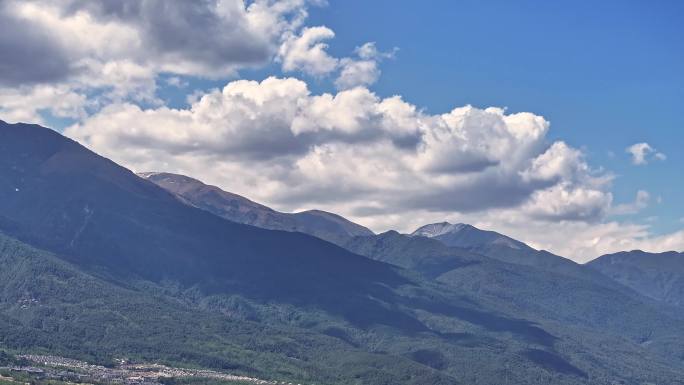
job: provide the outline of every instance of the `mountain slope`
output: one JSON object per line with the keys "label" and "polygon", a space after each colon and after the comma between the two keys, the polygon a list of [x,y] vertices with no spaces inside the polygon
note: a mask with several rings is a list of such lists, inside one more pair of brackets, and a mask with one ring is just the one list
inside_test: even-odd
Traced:
{"label": "mountain slope", "polygon": [[[575,326],[590,328],[618,334],[642,342],[648,339],[653,346],[654,339],[660,338],[664,347],[672,333],[664,330],[670,330],[680,322],[676,315],[662,308],[658,303],[642,297],[619,284],[611,281],[584,266],[576,265],[576,277],[538,267],[503,262],[465,249],[449,247],[436,240],[423,237],[408,236],[391,231],[371,237],[356,237],[345,245],[350,250],[377,260],[395,264],[421,273],[427,277],[463,291],[472,292],[480,298],[488,298],[509,304],[515,313],[531,317],[541,317]],[[613,317],[619,313],[622,317]]]}
{"label": "mountain slope", "polygon": [[167,173],[148,172],[137,174],[142,177],[177,195],[190,204],[232,221],[267,229],[302,232],[338,244],[342,243],[354,236],[367,235],[373,235],[372,231],[364,227],[349,221],[338,215],[318,210],[312,210],[296,213],[282,213],[248,199],[239,195],[224,191],[215,186],[207,185],[195,179],[182,175]]}
{"label": "mountain slope", "polygon": [[198,285],[203,293],[224,292],[241,292],[255,298],[265,298],[320,307],[361,323],[377,322],[414,324],[414,320],[375,305],[368,297],[369,292],[388,301],[393,300],[387,288],[410,283],[391,267],[355,255],[321,240],[304,234],[264,230],[227,221],[207,212],[185,205],[170,193],[50,130],[30,125],[4,125],[0,132],[0,227],[18,238],[60,254],[75,264],[116,277],[137,278],[154,282],[177,281],[186,286]]}
{"label": "mountain slope", "polygon": [[684,306],[684,253],[671,252],[659,253],[650,253],[639,250],[604,255],[588,263],[587,265],[616,281],[646,296],[677,306]]}
{"label": "mountain slope", "polygon": [[[48,129],[37,126],[0,124],[0,229],[14,237],[50,251],[88,273],[124,285],[172,296],[201,309],[259,321],[266,324],[313,328],[366,350],[380,349],[397,356],[412,356],[414,347],[425,343],[444,357],[439,367],[451,375],[474,365],[464,358],[468,348],[441,335],[471,328],[480,336],[499,340],[515,354],[531,343],[540,348],[552,349],[554,337],[533,322],[506,315],[475,301],[462,299],[426,284],[395,267],[359,256],[319,239],[300,233],[266,230],[232,222],[186,204],[169,192]],[[482,356],[480,375],[492,375],[484,367],[497,364],[497,349],[488,349]],[[529,368],[517,374],[522,378],[532,375],[540,368],[526,359]],[[374,369],[361,376],[369,382],[378,376]],[[408,378],[400,383],[413,383],[415,379]],[[277,351],[289,348],[275,345]]]}
{"label": "mountain slope", "polygon": [[[31,245],[51,251],[57,259],[100,283],[102,290],[79,290],[79,283],[62,285],[74,301],[68,314],[51,308],[24,319],[15,307],[0,308],[0,326],[14,331],[6,343],[17,348],[52,349],[77,353],[82,346],[89,346],[110,358],[131,349],[135,355],[159,358],[178,347],[178,361],[198,363],[199,357],[210,353],[209,366],[216,358],[226,365],[246,365],[245,370],[272,373],[277,366],[276,374],[326,384],[397,384],[496,383],[504,374],[512,384],[546,383],[579,385],[591,381],[621,380],[628,385],[649,382],[674,385],[683,375],[679,352],[661,356],[649,346],[661,346],[668,332],[674,337],[667,340],[680,349],[683,328],[664,317],[654,341],[643,347],[631,335],[623,336],[576,326],[531,309],[519,313],[508,299],[456,288],[439,280],[429,281],[410,271],[363,257],[307,234],[267,230],[231,222],[188,204],[175,195],[50,130],[36,126],[0,124],[0,231]],[[32,276],[40,276],[42,263],[23,271],[24,262],[15,258],[6,262],[13,267],[0,285],[16,276],[18,284],[30,284]],[[125,328],[146,325],[130,335],[141,340],[138,344],[126,338]],[[16,304],[18,290],[7,290],[5,304]],[[124,322],[120,333],[105,333],[115,321]],[[116,293],[101,302],[87,293]],[[176,332],[192,336],[195,331],[203,333],[199,338],[174,338]],[[254,351],[272,353],[269,360],[256,359]],[[140,305],[127,308],[129,293]],[[41,325],[50,326],[41,333],[30,332]],[[263,334],[256,333],[254,326],[265,328]],[[234,320],[220,329],[223,319]],[[144,313],[159,306],[160,313]]]}
{"label": "mountain slope", "polygon": [[482,230],[467,224],[451,224],[447,222],[424,225],[410,235],[435,239],[448,246],[460,248],[508,263],[518,264],[576,277],[582,277],[587,274],[587,270],[570,260],[543,250],[537,250],[517,240],[493,231]]}
{"label": "mountain slope", "polygon": [[368,372],[396,381],[406,378],[428,378],[436,383],[453,383],[453,379],[446,381],[446,377],[400,356],[390,358],[386,355],[367,353],[337,338],[299,328],[269,326],[190,307],[174,299],[115,284],[90,275],[46,252],[33,248],[0,233],[0,316],[0,346],[23,353],[38,352],[57,354],[109,365],[114,357],[207,367],[270,379],[300,381],[325,381],[330,384],[351,382],[358,373]]}

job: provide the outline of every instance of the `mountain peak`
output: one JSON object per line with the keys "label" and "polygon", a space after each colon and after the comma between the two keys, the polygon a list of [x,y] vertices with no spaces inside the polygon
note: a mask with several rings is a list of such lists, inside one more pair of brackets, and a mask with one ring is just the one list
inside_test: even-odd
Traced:
{"label": "mountain peak", "polygon": [[425,225],[421,227],[414,231],[411,235],[414,236],[422,236],[431,238],[439,236],[450,233],[456,233],[460,231],[467,226],[471,226],[463,223],[452,224],[446,221],[443,222],[435,223]]}
{"label": "mountain peak", "polygon": [[[135,174],[140,177],[154,182],[155,181],[165,180],[170,183],[175,183],[182,182],[187,183],[200,184],[204,185],[204,183],[194,178],[185,175],[166,172],[158,172],[155,171],[151,172],[140,172]],[[213,186],[205,185],[209,187]]]}
{"label": "mountain peak", "polygon": [[437,239],[450,246],[466,248],[494,245],[503,246],[515,249],[531,249],[528,245],[499,233],[493,231],[481,230],[469,224],[461,223],[453,224],[445,221],[445,222],[434,223],[422,226],[413,232],[410,236],[420,236]]}

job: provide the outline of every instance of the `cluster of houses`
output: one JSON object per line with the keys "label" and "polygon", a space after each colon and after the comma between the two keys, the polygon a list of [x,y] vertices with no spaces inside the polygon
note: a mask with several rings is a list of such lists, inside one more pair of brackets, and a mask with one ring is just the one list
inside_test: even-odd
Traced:
{"label": "cluster of houses", "polygon": [[37,378],[52,379],[81,383],[91,381],[101,383],[107,383],[129,385],[162,385],[162,378],[201,378],[212,379],[229,382],[250,383],[257,385],[302,385],[285,382],[275,381],[269,381],[252,377],[223,373],[209,370],[176,368],[158,364],[137,364],[129,363],[125,360],[118,360],[118,365],[113,368],[90,364],[86,362],[57,356],[39,355],[22,355],[17,357],[31,363],[35,366],[13,366],[0,368],[2,370],[13,372],[22,372]]}

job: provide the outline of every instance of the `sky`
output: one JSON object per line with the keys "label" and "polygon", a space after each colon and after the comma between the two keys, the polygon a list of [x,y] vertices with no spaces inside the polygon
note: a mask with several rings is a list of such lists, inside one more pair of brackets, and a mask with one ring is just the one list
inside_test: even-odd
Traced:
{"label": "sky", "polygon": [[433,1],[429,2],[284,0],[171,2],[159,0],[88,1],[82,0],[0,0],[0,119],[46,125],[137,172],[160,171],[183,173],[286,212],[315,208],[335,212],[378,232],[394,229],[407,233],[426,223],[446,221],[469,223],[505,234],[580,262],[619,250],[684,251],[684,161],[680,149],[684,141],[684,73],[684,3],[677,1],[571,1]]}

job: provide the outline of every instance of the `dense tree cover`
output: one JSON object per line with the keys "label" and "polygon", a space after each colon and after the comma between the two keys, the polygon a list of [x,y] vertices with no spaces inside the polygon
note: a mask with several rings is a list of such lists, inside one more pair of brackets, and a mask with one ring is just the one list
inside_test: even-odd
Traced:
{"label": "dense tree cover", "polygon": [[21,361],[19,360],[13,355],[5,351],[0,350],[0,366],[7,366],[16,365],[21,363]]}
{"label": "dense tree cover", "polygon": [[[639,344],[650,340],[649,348],[658,350],[665,355],[678,355],[684,351],[670,351],[667,345],[683,321],[684,316],[682,312],[637,294],[617,283],[609,280],[588,268],[549,254],[543,258],[562,260],[534,266],[502,261],[464,249],[449,247],[434,239],[407,236],[394,232],[369,237],[357,237],[346,244],[349,249],[371,258],[395,264],[418,272],[429,278],[464,292],[469,292],[481,299],[487,298],[499,302],[498,307],[505,306],[522,317],[537,318],[541,316],[548,320],[614,333]],[[530,253],[541,253],[530,248]],[[562,264],[562,269],[555,268]]]}
{"label": "dense tree cover", "polygon": [[636,250],[604,255],[586,264],[591,268],[595,269],[611,279],[621,283],[642,294],[674,306],[684,307],[684,253],[671,252],[651,253]]}
{"label": "dense tree cover", "polygon": [[171,298],[95,278],[48,254],[31,248],[9,238],[0,236],[0,264],[7,267],[0,270],[0,308],[2,327],[0,345],[17,351],[57,354],[107,365],[117,356],[146,361],[158,361],[176,365],[193,365],[270,378],[300,380],[327,380],[331,383],[347,383],[348,376],[328,364],[342,365],[351,361],[349,365],[372,372],[395,383],[401,378],[433,378],[436,384],[448,378],[405,358],[386,359],[384,354],[367,353],[333,337],[299,328],[270,326],[189,307]]}
{"label": "dense tree cover", "polygon": [[[206,367],[265,378],[292,380],[305,383],[348,384],[424,384],[427,378],[431,384],[488,384],[505,374],[511,384],[527,384],[533,379],[539,383],[578,384],[586,380],[577,373],[585,373],[600,384],[615,378],[647,378],[670,384],[676,374],[662,362],[643,362],[629,344],[606,336],[600,346],[614,344],[625,350],[616,352],[610,363],[617,369],[610,375],[594,366],[592,359],[599,351],[586,351],[583,342],[597,338],[594,333],[564,332],[561,324],[549,334],[533,325],[465,307],[424,310],[416,317],[433,328],[445,331],[441,336],[430,331],[409,332],[385,327],[359,328],[343,319],[332,317],[324,311],[259,301],[234,295],[201,296],[196,289],[183,289],[177,285],[155,286],[131,281],[128,285],[107,281],[85,273],[51,255],[3,236],[0,240],[0,263],[7,268],[0,270],[0,310],[3,333],[0,337],[0,344],[16,351],[59,354],[108,365],[118,357],[184,366]],[[544,353],[528,353],[531,347],[552,355],[558,369],[534,363]],[[435,292],[411,293],[419,309],[421,296],[448,295]],[[412,286],[402,290],[416,291]]]}

